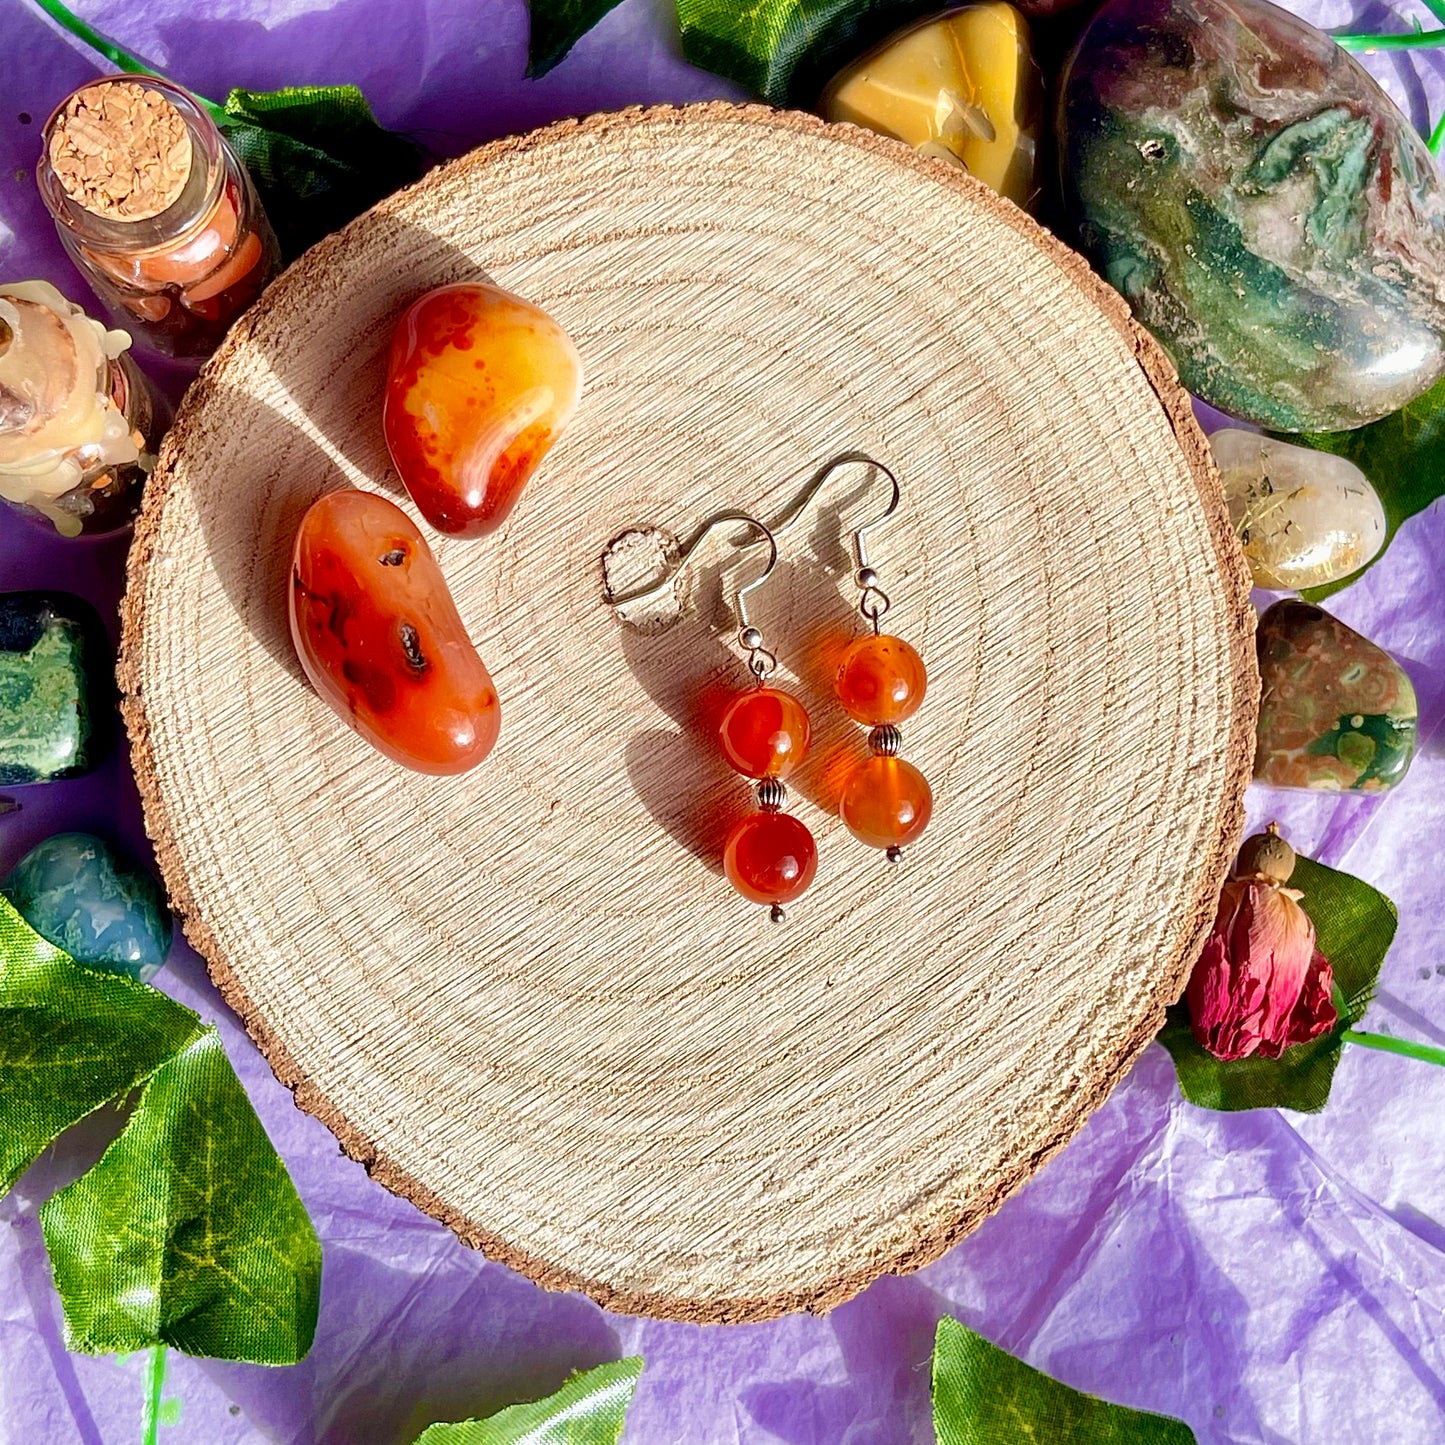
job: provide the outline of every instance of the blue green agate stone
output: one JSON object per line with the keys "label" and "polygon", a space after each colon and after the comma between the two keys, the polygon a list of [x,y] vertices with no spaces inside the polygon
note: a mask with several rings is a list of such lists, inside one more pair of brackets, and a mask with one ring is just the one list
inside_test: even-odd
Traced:
{"label": "blue green agate stone", "polygon": [[1186,386],[1222,411],[1282,431],[1345,431],[1394,412],[1428,389],[1445,371],[1445,189],[1425,143],[1366,71],[1323,32],[1263,0],[1109,0],[1084,31],[1064,71],[1059,110],[1059,144],[1067,206],[1083,250],[1171,354]]}
{"label": "blue green agate stone", "polygon": [[0,594],[0,784],[23,784],[85,773],[101,760],[108,736],[112,692],[108,649],[98,615],[81,599],[70,594],[32,591]]}
{"label": "blue green agate stone", "polygon": [[0,886],[0,890],[35,931],[81,963],[146,982],[163,965],[172,939],[172,921],[157,880],[97,837],[80,831],[51,836],[24,856]]}

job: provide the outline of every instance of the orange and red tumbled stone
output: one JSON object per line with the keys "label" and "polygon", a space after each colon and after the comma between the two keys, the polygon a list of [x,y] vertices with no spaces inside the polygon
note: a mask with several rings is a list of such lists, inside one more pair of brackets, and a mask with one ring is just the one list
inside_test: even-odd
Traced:
{"label": "orange and red tumbled stone", "polygon": [[543,310],[499,287],[463,282],[429,291],[404,312],[392,340],[383,415],[384,433],[394,465],[418,509],[437,531],[475,537],[499,526],[513,508],[523,488],[575,413],[583,381],[580,356],[565,330]]}
{"label": "orange and red tumbled stone", "polygon": [[811,724],[804,704],[791,693],[771,687],[758,687],[738,694],[725,709],[718,728],[719,742],[728,764],[744,776],[755,779],[785,779],[801,764],[807,753],[811,738]]}
{"label": "orange and red tumbled stone", "polygon": [[835,679],[835,691],[844,710],[856,721],[868,727],[899,723],[916,714],[926,695],[927,677],[925,666],[918,652],[902,639],[888,635],[868,635],[853,643],[844,655]]}
{"label": "orange and red tumbled stone", "polygon": [[761,810],[746,817],[734,827],[726,842],[723,859],[726,876],[740,895],[756,903],[776,906],[792,902],[806,891],[816,875],[818,860],[816,844],[808,827],[789,813]]}
{"label": "orange and red tumbled stone", "polygon": [[439,567],[418,528],[394,503],[372,493],[342,490],[320,498],[304,515],[294,543],[289,604],[291,635],[303,668],[319,695],[364,738],[396,763],[426,774],[457,774],[481,763],[496,742],[500,727],[500,703],[490,676],[470,640]]}

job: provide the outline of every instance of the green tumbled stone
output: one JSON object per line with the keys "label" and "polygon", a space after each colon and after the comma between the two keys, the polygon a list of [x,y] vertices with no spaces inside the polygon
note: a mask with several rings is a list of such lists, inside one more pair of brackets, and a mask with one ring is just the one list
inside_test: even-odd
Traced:
{"label": "green tumbled stone", "polygon": [[100,838],[86,833],[63,833],[45,840],[24,856],[0,886],[0,890],[36,933],[88,966],[146,981],[164,964],[172,939],[172,922],[158,882]]}
{"label": "green tumbled stone", "polygon": [[70,594],[32,591],[0,594],[0,784],[29,783],[84,773],[99,762],[108,738],[112,689],[108,650],[98,616],[86,602]]}
{"label": "green tumbled stone", "polygon": [[1366,71],[1326,34],[1265,0],[1108,0],[1084,32],[1065,70],[1058,116],[1067,201],[1083,248],[1174,358],[1184,385],[1220,409],[1279,431],[1333,431],[1353,428],[1398,410],[1428,389],[1445,370],[1445,187],[1424,141]]}
{"label": "green tumbled stone", "polygon": [[1296,600],[1276,602],[1259,620],[1257,644],[1262,691],[1254,775],[1258,781],[1277,786],[1336,791],[1381,792],[1403,779],[1415,751],[1418,715],[1416,695],[1408,676],[1386,652],[1319,608]]}

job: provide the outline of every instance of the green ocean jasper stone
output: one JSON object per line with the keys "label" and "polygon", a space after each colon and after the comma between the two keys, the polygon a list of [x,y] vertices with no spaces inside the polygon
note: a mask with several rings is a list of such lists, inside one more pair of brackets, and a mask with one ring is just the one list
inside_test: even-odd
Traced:
{"label": "green ocean jasper stone", "polygon": [[1263,0],[1109,0],[1083,33],[1065,69],[1058,115],[1066,199],[1084,251],[1171,354],[1187,387],[1225,412],[1283,431],[1349,430],[1395,411],[1428,389],[1445,370],[1445,190],[1427,146],[1367,72],[1323,32]]}
{"label": "green ocean jasper stone", "polygon": [[22,784],[75,775],[90,770],[100,759],[108,730],[110,698],[109,658],[99,617],[85,601],[70,594],[32,591],[0,594],[0,784]]}
{"label": "green ocean jasper stone", "polygon": [[1291,598],[1272,605],[1259,621],[1256,638],[1262,688],[1254,779],[1274,786],[1336,791],[1383,792],[1402,780],[1410,765],[1416,744],[1418,704],[1410,678],[1386,652],[1318,607]]}

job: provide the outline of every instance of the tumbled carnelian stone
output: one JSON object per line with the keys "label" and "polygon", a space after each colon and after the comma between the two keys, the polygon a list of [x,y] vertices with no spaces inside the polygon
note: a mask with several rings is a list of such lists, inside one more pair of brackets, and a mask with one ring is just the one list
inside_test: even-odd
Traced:
{"label": "tumbled carnelian stone", "polygon": [[724,870],[733,887],[744,897],[761,904],[785,904],[797,898],[810,886],[816,874],[818,859],[816,844],[810,831],[798,818],[783,812],[758,811],[746,817],[734,827],[727,840],[724,853]]}
{"label": "tumbled carnelian stone", "polygon": [[835,691],[844,710],[858,722],[871,727],[902,722],[913,715],[924,701],[927,683],[926,669],[918,652],[902,639],[887,635],[868,635],[853,643],[845,653],[835,680]]}
{"label": "tumbled carnelian stone", "polygon": [[394,761],[422,773],[458,774],[483,761],[495,742],[500,728],[500,703],[490,676],[470,640],[439,567],[419,529],[397,506],[380,496],[360,491],[337,491],[321,498],[307,511],[298,529],[293,552],[289,610],[292,638],[304,670],[320,696],[365,739]]}
{"label": "tumbled carnelian stone", "polygon": [[811,740],[810,720],[804,704],[791,693],[776,688],[758,687],[737,695],[724,710],[719,726],[719,740],[728,764],[744,776],[756,779],[788,777],[804,760]]}
{"label": "tumbled carnelian stone", "polygon": [[840,803],[840,813],[847,827],[863,844],[882,849],[905,846],[916,840],[926,828],[932,814],[932,792],[927,780],[917,768],[902,758],[873,754],[854,768],[844,783]]}
{"label": "tumbled carnelian stone", "polygon": [[383,415],[384,433],[394,465],[417,507],[432,526],[445,533],[471,537],[492,530],[508,516],[524,486],[576,411],[582,384],[581,360],[569,336],[547,313],[521,298],[488,284],[465,283],[435,288],[410,306],[399,321],[392,341]]}

